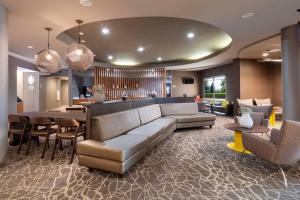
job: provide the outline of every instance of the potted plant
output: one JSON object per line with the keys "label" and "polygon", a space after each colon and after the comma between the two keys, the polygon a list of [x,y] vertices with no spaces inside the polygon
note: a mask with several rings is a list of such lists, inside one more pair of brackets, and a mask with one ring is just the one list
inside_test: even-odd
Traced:
{"label": "potted plant", "polygon": [[127,93],[125,91],[123,92],[121,97],[122,101],[126,101],[128,97]]}
{"label": "potted plant", "polygon": [[93,86],[92,92],[93,90],[93,96],[96,103],[104,103],[105,99],[105,87],[103,85],[100,84]]}

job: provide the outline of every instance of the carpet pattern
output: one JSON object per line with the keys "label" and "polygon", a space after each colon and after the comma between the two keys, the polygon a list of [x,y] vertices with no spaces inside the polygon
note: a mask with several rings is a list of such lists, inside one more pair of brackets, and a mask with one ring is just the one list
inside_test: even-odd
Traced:
{"label": "carpet pattern", "polygon": [[[252,155],[245,156],[243,160],[239,162],[240,155],[225,147],[233,138],[233,132],[223,129],[223,124],[233,120],[225,117],[218,117],[216,124],[213,128],[191,129],[177,131],[151,152],[142,160],[131,168],[127,174],[122,178],[114,174],[96,170],[89,172],[86,167],[79,166],[75,158],[72,166],[68,164],[71,149],[68,144],[64,144],[64,150],[57,153],[54,161],[50,160],[51,152],[47,150],[45,158],[40,160],[42,145],[38,147],[33,146],[29,156],[24,156],[26,144],[20,155],[16,155],[16,147],[9,147],[9,164],[0,169],[0,199],[131,199],[232,199],[300,199],[300,164],[292,166],[285,169],[288,182],[288,188],[284,187],[283,180],[278,168]],[[52,142],[50,149],[54,146]]]}

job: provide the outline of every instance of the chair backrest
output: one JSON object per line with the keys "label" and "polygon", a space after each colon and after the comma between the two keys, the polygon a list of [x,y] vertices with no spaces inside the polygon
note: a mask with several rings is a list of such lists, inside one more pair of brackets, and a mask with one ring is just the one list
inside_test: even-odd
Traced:
{"label": "chair backrest", "polygon": [[297,163],[300,159],[300,122],[293,121],[287,120],[288,121],[284,121],[280,131],[280,138],[275,144],[277,149],[276,156],[275,154],[274,162],[278,164],[292,164]]}
{"label": "chair backrest", "polygon": [[248,108],[252,110],[252,112],[260,112],[264,113],[265,117],[265,119],[269,119],[270,116],[272,112],[273,106],[273,105],[262,106],[248,105],[240,104],[240,107],[243,107]]}
{"label": "chair backrest", "polygon": [[79,122],[73,119],[56,119],[56,123],[60,128],[69,127],[79,127],[80,123],[79,125]]}
{"label": "chair backrest", "polygon": [[36,125],[41,126],[49,126],[51,123],[51,119],[47,117],[35,117],[37,118],[33,118],[32,122]]}
{"label": "chair backrest", "polygon": [[8,118],[8,120],[10,128],[14,128],[14,126],[17,126],[19,129],[22,125],[25,128],[26,125],[29,124],[29,118],[25,116],[15,115],[9,115]]}
{"label": "chair backrest", "polygon": [[253,112],[249,113],[253,121],[253,124],[256,125],[264,125],[265,114],[262,112]]}

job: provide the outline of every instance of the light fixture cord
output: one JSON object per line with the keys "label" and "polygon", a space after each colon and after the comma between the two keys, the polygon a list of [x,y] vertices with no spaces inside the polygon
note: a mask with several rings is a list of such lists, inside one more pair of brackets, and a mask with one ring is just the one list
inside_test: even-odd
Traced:
{"label": "light fixture cord", "polygon": [[78,42],[80,45],[81,41],[81,36],[80,38],[81,30],[81,26],[80,28],[81,23],[79,21],[78,25],[79,23],[79,30],[78,34],[79,32],[78,36],[79,34]]}
{"label": "light fixture cord", "polygon": [[48,30],[48,45],[47,43],[48,49],[50,49],[49,34],[50,30]]}

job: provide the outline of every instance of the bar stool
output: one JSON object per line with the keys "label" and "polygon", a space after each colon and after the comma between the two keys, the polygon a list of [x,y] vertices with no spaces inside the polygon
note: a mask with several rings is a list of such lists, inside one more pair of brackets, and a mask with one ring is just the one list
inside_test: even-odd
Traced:
{"label": "bar stool", "polygon": [[9,137],[12,135],[20,135],[20,139],[17,151],[17,154],[19,154],[21,150],[21,147],[23,143],[24,138],[25,139],[27,144],[27,133],[30,132],[31,127],[29,118],[25,116],[13,115],[9,115],[8,118],[9,124],[9,128],[8,133]]}
{"label": "bar stool", "polygon": [[30,146],[32,137],[38,137],[38,141],[40,136],[45,138],[45,142],[44,144],[42,153],[41,158],[44,158],[45,153],[47,145],[49,149],[49,136],[57,131],[57,129],[51,127],[55,125],[56,124],[53,124],[51,119],[46,117],[38,117],[33,119],[33,123],[31,131],[29,135],[29,140],[27,148],[26,155],[30,154],[29,153]]}
{"label": "bar stool", "polygon": [[56,119],[56,123],[58,126],[57,132],[56,135],[54,148],[52,154],[51,160],[54,160],[56,149],[57,144],[59,141],[61,145],[62,144],[62,140],[70,140],[72,145],[72,151],[71,158],[69,163],[71,164],[73,162],[73,158],[75,153],[76,148],[77,138],[81,136],[85,139],[85,130],[82,126],[81,127],[79,122],[75,120],[60,119]]}

